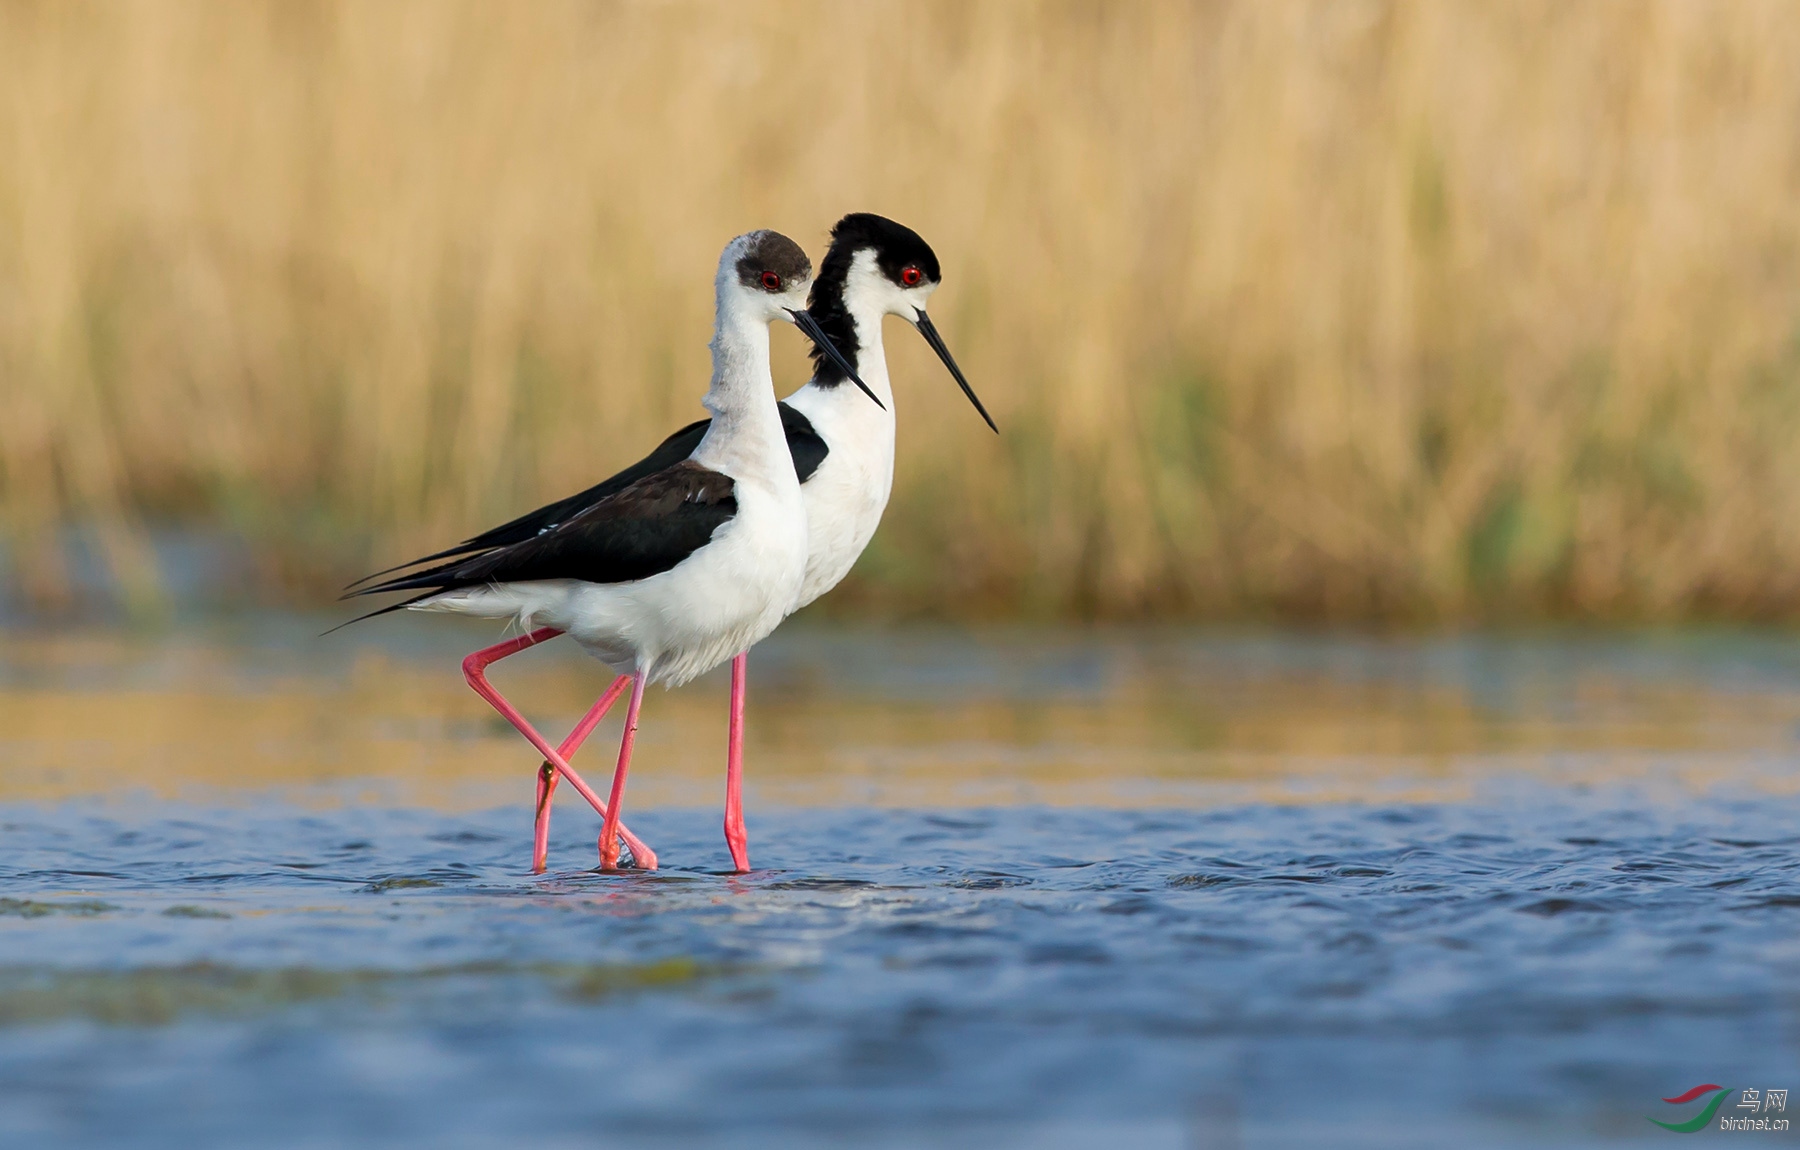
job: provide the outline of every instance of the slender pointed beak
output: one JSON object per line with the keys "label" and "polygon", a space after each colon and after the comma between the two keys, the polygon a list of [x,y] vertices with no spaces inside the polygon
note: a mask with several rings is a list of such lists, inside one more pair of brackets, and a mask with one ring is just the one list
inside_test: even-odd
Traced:
{"label": "slender pointed beak", "polygon": [[886,410],[884,404],[860,378],[852,365],[809,312],[804,310],[786,309],[797,327],[812,340],[857,387],[880,408]]}
{"label": "slender pointed beak", "polygon": [[931,347],[950,372],[964,393],[990,428],[998,435],[998,428],[962,373],[940,335],[924,309],[915,307],[916,317],[915,325]]}

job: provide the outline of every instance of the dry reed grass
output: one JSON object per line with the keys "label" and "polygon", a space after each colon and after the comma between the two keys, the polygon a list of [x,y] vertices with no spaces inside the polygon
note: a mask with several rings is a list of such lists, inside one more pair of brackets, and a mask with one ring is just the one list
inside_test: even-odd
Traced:
{"label": "dry reed grass", "polygon": [[[200,517],[250,532],[307,587],[425,547],[608,472],[697,411],[709,319],[708,274],[722,240],[752,226],[776,226],[813,246],[843,210],[874,209],[913,224],[937,246],[947,274],[935,313],[1006,433],[994,441],[910,334],[892,339],[903,416],[898,488],[882,534],[837,603],[907,610],[945,600],[968,612],[1459,617],[1547,613],[1652,617],[1795,612],[1800,587],[1800,10],[1787,0],[1450,3],[1254,0],[1242,3],[306,4],[0,4],[0,497],[20,579],[42,597],[57,586],[55,524],[99,521],[115,568],[149,587],[142,522]],[[799,381],[799,339],[782,337],[778,378]]]}

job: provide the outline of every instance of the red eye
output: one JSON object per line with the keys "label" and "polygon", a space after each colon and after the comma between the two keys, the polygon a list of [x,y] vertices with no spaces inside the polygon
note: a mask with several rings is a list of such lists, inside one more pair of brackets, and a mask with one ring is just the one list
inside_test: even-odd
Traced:
{"label": "red eye", "polygon": [[918,267],[909,265],[901,270],[900,279],[904,286],[911,287],[917,286],[922,280],[922,272]]}
{"label": "red eye", "polygon": [[761,283],[768,291],[780,291],[782,287],[782,279],[778,274],[772,271],[765,271],[761,277]]}

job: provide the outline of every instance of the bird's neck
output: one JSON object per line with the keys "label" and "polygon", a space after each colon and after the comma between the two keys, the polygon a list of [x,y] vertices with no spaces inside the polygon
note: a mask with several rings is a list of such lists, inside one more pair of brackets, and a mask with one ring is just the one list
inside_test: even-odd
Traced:
{"label": "bird's neck", "polygon": [[[851,358],[859,376],[881,401],[890,417],[894,406],[883,341],[883,329],[884,311],[863,311],[848,309],[858,350]],[[842,380],[839,385],[848,393],[852,392],[873,410],[880,411],[847,380]]]}
{"label": "bird's neck", "polygon": [[841,447],[847,460],[871,478],[883,505],[891,488],[896,429],[893,398],[882,339],[884,312],[862,314],[838,313],[845,344],[854,339],[855,351],[848,356],[869,388],[883,403],[879,407],[837,370],[827,370],[829,361],[786,402],[806,416],[836,452]]}
{"label": "bird's neck", "polygon": [[[892,403],[882,334],[886,308],[872,302],[883,294],[883,281],[872,251],[858,251],[848,257],[835,249],[828,254],[812,293],[809,312],[842,354],[855,366],[856,373],[892,412]],[[822,394],[852,393],[858,391],[831,359],[816,347],[811,353],[814,366],[809,386]],[[860,394],[856,397],[874,412],[882,411]]]}
{"label": "bird's neck", "polygon": [[762,470],[769,459],[781,462],[789,478],[793,478],[775,397],[770,362],[769,320],[760,315],[748,315],[732,298],[721,291],[718,309],[718,321],[711,347],[714,368],[709,389],[701,401],[714,418],[693,459],[741,478]]}
{"label": "bird's neck", "polygon": [[830,309],[827,320],[820,321],[828,335],[855,367],[858,375],[882,402],[879,408],[851,382],[830,359],[815,353],[814,371],[810,380],[794,397],[815,394],[873,422],[892,422],[894,406],[883,341],[884,310],[857,310],[840,305]]}

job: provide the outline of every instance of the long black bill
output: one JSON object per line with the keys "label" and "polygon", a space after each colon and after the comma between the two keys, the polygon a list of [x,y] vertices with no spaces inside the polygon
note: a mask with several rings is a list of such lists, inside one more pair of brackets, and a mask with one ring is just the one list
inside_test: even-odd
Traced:
{"label": "long black bill", "polygon": [[853,366],[809,312],[804,310],[787,309],[797,327],[815,343],[852,382],[879,407],[885,410],[885,406],[857,374]]}
{"label": "long black bill", "polygon": [[916,327],[953,376],[960,387],[990,428],[998,435],[997,426],[967,381],[925,310],[915,308],[917,317]]}

